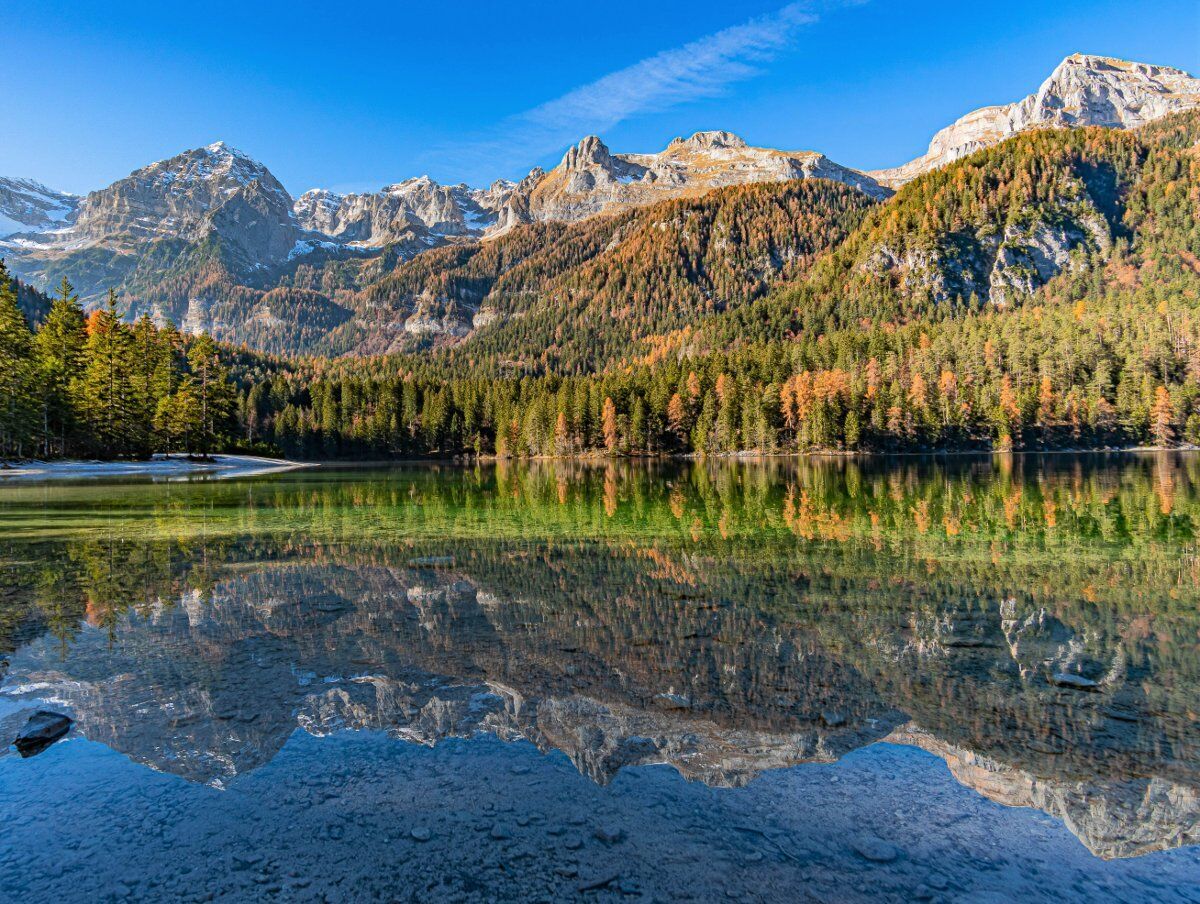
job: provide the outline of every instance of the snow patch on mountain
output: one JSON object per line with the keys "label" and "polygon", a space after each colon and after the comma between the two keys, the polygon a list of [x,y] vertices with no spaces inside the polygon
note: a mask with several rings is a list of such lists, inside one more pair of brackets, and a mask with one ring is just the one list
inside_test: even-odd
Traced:
{"label": "snow patch on mountain", "polygon": [[38,182],[30,179],[0,177],[0,238],[16,234],[40,231],[60,226],[68,221],[77,208],[80,199],[76,196],[53,190]]}

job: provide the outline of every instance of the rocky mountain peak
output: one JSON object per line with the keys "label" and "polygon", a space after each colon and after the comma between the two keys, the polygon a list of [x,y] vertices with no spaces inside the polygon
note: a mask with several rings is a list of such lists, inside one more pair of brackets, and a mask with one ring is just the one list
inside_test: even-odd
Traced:
{"label": "rocky mountain peak", "polygon": [[99,247],[125,252],[164,238],[195,242],[215,232],[232,255],[231,262],[252,270],[283,259],[294,245],[297,231],[292,220],[292,198],[264,165],[221,141],[207,146],[193,149],[141,168],[81,200],[68,227],[47,230],[24,244],[52,255]]}
{"label": "rocky mountain peak", "polygon": [[726,131],[698,131],[688,138],[678,137],[670,143],[669,148],[689,147],[699,149],[738,149],[747,147],[745,140],[733,133]]}
{"label": "rocky mountain peak", "polygon": [[128,179],[152,181],[175,193],[186,193],[201,186],[211,186],[214,191],[230,194],[252,182],[259,181],[264,190],[287,197],[290,206],[290,196],[265,165],[222,141],[207,146],[187,151],[134,172]]}
{"label": "rocky mountain peak", "polygon": [[1180,109],[1200,104],[1200,80],[1176,68],[1075,53],[1063,60],[1037,92],[1017,105],[1016,121],[1032,125],[1076,126],[1080,125],[1131,128]]}
{"label": "rocky mountain peak", "polygon": [[598,136],[589,135],[568,150],[561,163],[562,168],[568,171],[581,171],[597,167],[602,168],[608,168],[612,166],[613,158],[608,148]]}
{"label": "rocky mountain peak", "polygon": [[869,174],[889,186],[898,186],[929,170],[935,169],[1029,129],[1092,126],[1116,128],[1134,128],[1169,114],[1200,106],[1200,80],[1179,69],[1098,56],[1074,53],[1063,60],[1035,93],[1011,104],[984,107],[970,112],[935,135],[926,154],[900,167]]}
{"label": "rocky mountain peak", "polygon": [[442,186],[433,180],[427,175],[422,175],[408,178],[384,187],[383,191],[391,193],[404,193],[413,190],[426,190],[439,188]]}

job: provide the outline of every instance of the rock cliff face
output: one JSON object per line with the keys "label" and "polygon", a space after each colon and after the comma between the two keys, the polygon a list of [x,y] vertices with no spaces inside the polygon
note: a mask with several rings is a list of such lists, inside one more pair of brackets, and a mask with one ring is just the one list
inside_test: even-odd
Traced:
{"label": "rock cliff face", "polygon": [[748,146],[742,138],[725,131],[708,131],[673,140],[663,152],[648,154],[613,154],[597,136],[589,136],[568,150],[559,166],[546,174],[537,169],[511,191],[499,214],[499,222],[491,234],[498,234],[520,223],[551,221],[578,221],[596,215],[649,204],[668,199],[699,196],[715,188],[750,183],[784,181],[803,178],[824,178],[849,184],[878,199],[891,193],[868,176],[841,166],[814,152],[790,152]]}
{"label": "rock cliff face", "polygon": [[214,234],[242,265],[252,270],[286,258],[300,235],[291,215],[292,198],[264,165],[220,142],[149,165],[81,200],[68,227],[44,232],[23,244],[48,256],[97,247],[124,254],[135,253],[156,240],[173,239],[193,244]]}
{"label": "rock cliff face", "polygon": [[497,208],[511,192],[513,184],[501,181],[484,190],[472,189],[465,185],[442,186],[425,175],[388,186],[376,193],[340,195],[321,189],[310,190],[296,200],[294,211],[297,222],[303,229],[320,233],[351,245],[363,247],[378,247],[417,236],[432,245],[454,238],[478,238],[497,224]]}
{"label": "rock cliff face", "polygon": [[78,197],[53,190],[33,180],[0,178],[0,237],[29,232],[39,232],[62,227],[74,213],[79,201]]}
{"label": "rock cliff face", "polygon": [[294,216],[301,227],[359,247],[378,247],[417,235],[430,246],[454,240],[498,236],[523,223],[568,222],[675,198],[698,196],[718,187],[806,178],[825,178],[851,185],[878,199],[891,192],[860,172],[840,166],[815,152],[789,152],[751,147],[730,132],[714,131],[676,139],[662,152],[654,154],[613,154],[597,136],[588,136],[567,151],[560,165],[548,173],[537,167],[519,184],[500,179],[486,189],[472,189],[465,185],[443,186],[424,176],[389,186],[376,193],[339,195],[317,188],[297,199]]}
{"label": "rock cliff face", "polygon": [[1169,114],[1200,106],[1200,80],[1178,69],[1097,56],[1075,54],[1066,58],[1035,93],[1015,103],[977,109],[936,133],[926,154],[900,167],[869,173],[881,183],[894,188],[928,171],[995,144],[1028,129],[1090,126],[1134,128]]}

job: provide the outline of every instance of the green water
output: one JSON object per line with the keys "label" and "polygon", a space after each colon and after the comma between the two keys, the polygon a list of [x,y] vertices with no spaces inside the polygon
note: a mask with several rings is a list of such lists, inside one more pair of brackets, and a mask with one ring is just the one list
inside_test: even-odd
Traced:
{"label": "green water", "polygon": [[[33,705],[49,700],[76,720],[73,733],[196,786],[234,787],[293,745],[297,729],[321,738],[336,730],[376,731],[426,745],[492,735],[567,756],[576,773],[601,786],[656,762],[711,787],[752,785],[766,771],[833,762],[884,741],[933,754],[973,799],[1043,814],[1084,853],[1080,876],[1109,862],[1174,850],[1171,868],[1192,876],[1200,830],[1200,589],[1196,536],[1200,506],[1200,456],[1154,455],[582,465],[551,464],[312,470],[238,481],[0,485],[0,642],[10,734]],[[900,898],[909,879],[898,866],[889,875]],[[22,791],[0,798],[19,807]]]}

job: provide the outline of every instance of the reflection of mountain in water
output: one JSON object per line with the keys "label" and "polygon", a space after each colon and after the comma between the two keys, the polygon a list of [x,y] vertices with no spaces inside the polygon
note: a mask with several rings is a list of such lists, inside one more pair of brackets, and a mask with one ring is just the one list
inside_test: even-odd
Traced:
{"label": "reflection of mountain in water", "polygon": [[[14,655],[7,690],[61,701],[72,709],[83,733],[157,769],[218,785],[271,759],[298,726],[317,735],[345,728],[378,728],[420,744],[485,731],[564,751],[582,772],[603,783],[626,765],[667,762],[689,777],[720,785],[742,784],[764,769],[835,758],[882,738],[915,744],[945,759],[958,779],[1000,802],[1037,807],[1061,819],[1099,856],[1127,856],[1200,841],[1200,745],[1194,720],[1176,704],[1196,691],[1194,652],[1151,659],[1104,622],[1068,623],[1032,600],[986,594],[983,587],[949,581],[881,583],[870,568],[795,569],[780,552],[716,557],[637,545],[477,542],[405,551],[278,548],[260,542],[211,552],[204,590],[180,590],[177,605],[147,598],[130,613],[78,634],[64,661],[49,635]],[[1093,693],[1054,685],[1053,675],[1068,671],[1096,676]],[[1146,690],[1161,683],[1173,685],[1172,697]],[[869,563],[894,574],[886,558]],[[1153,664],[1174,671],[1151,675]]]}

